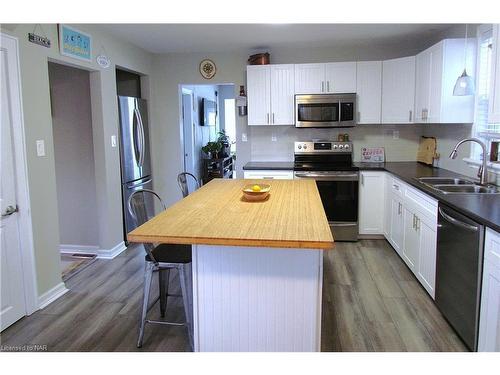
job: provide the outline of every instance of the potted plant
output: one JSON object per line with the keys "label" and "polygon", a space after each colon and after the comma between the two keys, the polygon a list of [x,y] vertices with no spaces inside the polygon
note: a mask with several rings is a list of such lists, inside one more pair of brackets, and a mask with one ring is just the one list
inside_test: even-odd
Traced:
{"label": "potted plant", "polygon": [[208,142],[204,147],[203,145],[202,150],[209,158],[213,159],[217,159],[219,156],[219,154],[223,147],[223,144],[218,141],[214,141],[216,142]]}

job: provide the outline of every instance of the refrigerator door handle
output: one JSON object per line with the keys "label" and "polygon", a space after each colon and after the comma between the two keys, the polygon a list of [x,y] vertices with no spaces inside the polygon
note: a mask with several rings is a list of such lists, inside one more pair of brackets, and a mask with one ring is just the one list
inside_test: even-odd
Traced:
{"label": "refrigerator door handle", "polygon": [[142,167],[144,162],[144,155],[145,149],[144,151],[145,143],[145,137],[144,128],[141,115],[137,107],[134,110],[134,112],[138,121],[139,126],[140,138],[140,151],[138,163],[139,167]]}
{"label": "refrigerator door handle", "polygon": [[128,189],[131,189],[139,187],[147,184],[151,182],[153,180],[150,178],[144,181],[138,182],[133,182],[126,185]]}
{"label": "refrigerator door handle", "polygon": [[134,113],[132,121],[132,130],[131,135],[133,143],[134,152],[134,156],[136,161],[137,166],[140,166],[140,160],[141,156],[140,144],[138,144],[138,140],[137,140],[136,136],[139,130],[139,118],[137,115],[137,111],[138,110],[134,109]]}

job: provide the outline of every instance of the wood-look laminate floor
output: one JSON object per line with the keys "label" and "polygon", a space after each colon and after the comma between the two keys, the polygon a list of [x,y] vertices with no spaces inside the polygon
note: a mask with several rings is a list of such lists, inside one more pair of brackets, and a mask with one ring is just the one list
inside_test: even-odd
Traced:
{"label": "wood-look laminate floor", "polygon": [[[337,243],[334,250],[325,252],[324,267],[322,335],[322,351],[466,351],[465,346],[446,322],[422,287],[390,246],[385,240],[364,240],[356,243]],[[46,308],[20,320],[0,334],[0,342],[3,350],[24,345],[46,345],[48,351],[190,351],[185,327],[147,325],[143,348],[136,349],[139,309],[141,301],[144,255],[141,247],[131,247],[114,260],[99,260],[69,280],[66,286],[71,290]],[[181,321],[184,317],[180,298],[170,298],[166,313],[169,320]],[[177,276],[172,272],[172,293],[179,294]],[[153,319],[160,318],[157,306],[151,310]],[[153,289],[152,296],[157,294],[159,290]]]}

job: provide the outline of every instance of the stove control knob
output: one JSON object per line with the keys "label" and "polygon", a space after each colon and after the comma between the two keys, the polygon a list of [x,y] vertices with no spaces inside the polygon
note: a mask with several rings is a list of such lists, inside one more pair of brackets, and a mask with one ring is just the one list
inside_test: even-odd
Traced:
{"label": "stove control knob", "polygon": [[342,149],[344,148],[344,145],[339,145],[339,148]]}
{"label": "stove control knob", "polygon": [[346,149],[350,149],[348,148],[350,147],[347,143],[344,148]]}
{"label": "stove control knob", "polygon": [[303,148],[302,147],[299,143],[298,148],[299,150]]}
{"label": "stove control knob", "polygon": [[305,143],[303,146],[304,149],[307,149],[307,145]]}
{"label": "stove control knob", "polygon": [[333,149],[337,149],[338,147],[337,143],[336,145],[335,143],[333,146]]}

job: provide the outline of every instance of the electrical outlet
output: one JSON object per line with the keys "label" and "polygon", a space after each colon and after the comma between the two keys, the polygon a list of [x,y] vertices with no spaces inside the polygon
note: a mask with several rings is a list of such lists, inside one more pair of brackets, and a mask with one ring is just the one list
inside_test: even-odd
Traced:
{"label": "electrical outlet", "polygon": [[45,156],[45,149],[44,140],[37,140],[36,143],[37,155],[38,157],[42,157]]}
{"label": "electrical outlet", "polygon": [[272,134],[271,141],[273,142],[277,142],[277,136],[274,134]]}
{"label": "electrical outlet", "polygon": [[393,139],[395,140],[399,139],[399,134],[400,136],[399,130],[393,130],[392,136],[393,134]]}
{"label": "electrical outlet", "polygon": [[247,134],[246,133],[242,133],[242,142],[247,142]]}
{"label": "electrical outlet", "polygon": [[117,139],[116,135],[112,135],[111,138],[111,147],[115,148],[116,146],[117,148]]}

